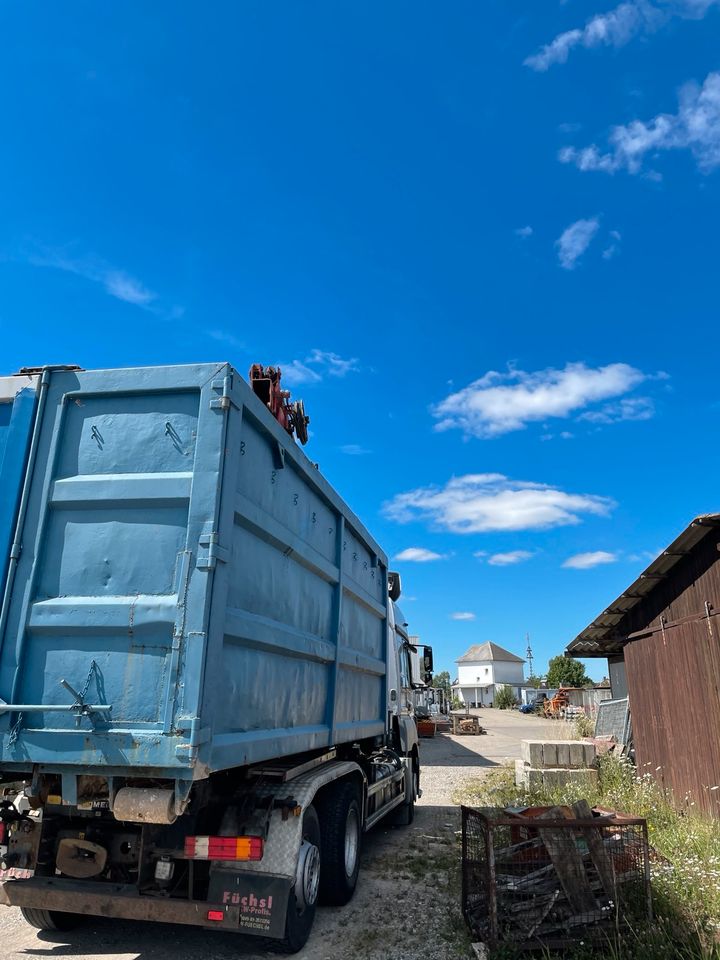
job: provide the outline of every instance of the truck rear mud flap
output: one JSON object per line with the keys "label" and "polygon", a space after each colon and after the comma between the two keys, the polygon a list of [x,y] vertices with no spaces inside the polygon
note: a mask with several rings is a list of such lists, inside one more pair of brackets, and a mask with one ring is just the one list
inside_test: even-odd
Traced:
{"label": "truck rear mud flap", "polygon": [[209,901],[170,900],[140,895],[134,886],[76,881],[58,878],[38,878],[8,881],[0,884],[0,905],[26,907],[101,917],[174,923],[227,930],[257,936],[280,938],[284,935],[286,911],[292,883],[287,878],[243,874],[235,871],[217,871],[213,877]]}
{"label": "truck rear mud flap", "polygon": [[241,933],[281,939],[284,935],[287,906],[293,882],[285,878],[254,874],[244,874],[231,870],[214,870],[211,876],[209,894],[209,901],[220,904],[219,909],[239,910],[238,928]]}

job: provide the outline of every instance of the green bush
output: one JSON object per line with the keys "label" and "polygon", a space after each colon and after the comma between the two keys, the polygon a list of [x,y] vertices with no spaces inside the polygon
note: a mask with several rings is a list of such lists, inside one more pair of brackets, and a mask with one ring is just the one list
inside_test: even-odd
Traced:
{"label": "green bush", "polygon": [[573,721],[574,731],[579,740],[580,739],[593,736],[595,727],[595,723],[594,719],[583,713],[576,716]]}
{"label": "green bush", "polygon": [[495,706],[501,709],[506,709],[514,707],[516,703],[516,699],[510,686],[506,684],[497,691],[495,698]]}

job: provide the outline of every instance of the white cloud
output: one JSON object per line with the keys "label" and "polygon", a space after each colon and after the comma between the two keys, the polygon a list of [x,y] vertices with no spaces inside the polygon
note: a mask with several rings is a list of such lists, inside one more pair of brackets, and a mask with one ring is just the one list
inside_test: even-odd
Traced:
{"label": "white cloud", "polygon": [[488,559],[488,564],[496,566],[505,566],[514,565],[528,560],[533,556],[532,552],[525,550],[515,550],[509,552],[492,554]]}
{"label": "white cloud", "polygon": [[302,360],[295,360],[277,363],[281,369],[283,382],[289,385],[296,385],[320,382],[326,375],[340,378],[359,370],[359,362],[357,358],[344,358],[333,352],[314,349]]}
{"label": "white cloud", "polygon": [[530,482],[512,480],[500,474],[472,474],[453,478],[443,487],[426,487],[399,494],[383,505],[384,516],[401,524],[417,520],[426,520],[437,528],[460,534],[499,531],[540,530],[560,526],[579,524],[583,515],[607,516],[616,504],[607,497],[585,494],[571,494],[553,486]]}
{"label": "white cloud", "polygon": [[516,235],[522,238],[527,238],[533,235],[533,228],[528,225],[523,227],[518,228],[514,231]]}
{"label": "white cloud", "polygon": [[[690,150],[701,172],[708,173],[720,166],[720,72],[708,73],[702,87],[692,82],[680,90],[678,111],[674,114],[659,114],[648,121],[635,120],[625,125],[614,126],[608,138],[610,148],[604,153],[595,143],[583,148],[565,147],[559,153],[560,162],[573,164],[583,171],[600,171],[612,174],[622,170],[635,174],[640,172],[647,157],[663,151],[682,149]],[[650,171],[648,175],[660,177],[655,171]]]}
{"label": "white cloud", "polygon": [[602,46],[622,46],[643,30],[654,29],[663,15],[653,5],[642,0],[634,0],[621,4],[604,14],[597,15],[588,20],[583,28],[575,28],[560,34],[536,53],[525,59],[524,64],[539,72],[545,72],[554,64],[566,62],[572,49],[579,46],[587,48]]}
{"label": "white cloud", "polygon": [[581,219],[573,223],[565,229],[556,243],[560,264],[564,269],[573,270],[578,260],[587,250],[599,229],[599,221],[597,217],[586,219]]}
{"label": "white cloud", "polygon": [[355,358],[344,359],[334,352],[322,351],[318,349],[313,349],[310,355],[304,362],[321,368],[325,368],[331,376],[343,377],[350,372],[354,372],[358,370],[359,361]]}
{"label": "white cloud", "polygon": [[369,454],[371,451],[357,444],[345,444],[339,448],[342,453],[352,456],[360,456]]}
{"label": "white cloud", "polygon": [[282,376],[282,384],[297,385],[320,382],[322,378],[318,372],[300,361],[296,360],[289,362],[283,362],[278,364],[281,370]]}
{"label": "white cloud", "polygon": [[555,418],[565,419],[603,401],[621,397],[650,377],[627,363],[615,363],[597,368],[589,367],[583,363],[569,363],[562,369],[549,368],[531,373],[514,369],[505,374],[491,371],[461,390],[450,395],[431,409],[431,413],[438,421],[436,430],[460,429],[468,436],[485,439],[525,428],[530,423]]}
{"label": "white cloud", "polygon": [[121,271],[111,270],[102,278],[107,292],[118,299],[137,305],[144,306],[155,300],[155,295],[136,279]]}
{"label": "white cloud", "polygon": [[636,563],[643,562],[648,563],[655,559],[663,551],[659,550],[654,551],[644,550],[631,554],[627,554],[626,559],[630,562]]}
{"label": "white cloud", "polygon": [[620,232],[616,230],[612,230],[609,232],[610,240],[607,247],[603,250],[602,255],[603,259],[608,260],[612,259],[620,250],[620,242],[622,238]]}
{"label": "white cloud", "polygon": [[461,611],[457,612],[450,613],[450,619],[457,621],[474,621],[476,618],[476,614],[472,612],[466,611]]}
{"label": "white cloud", "polygon": [[590,569],[597,566],[616,562],[619,557],[614,553],[604,551],[583,552],[572,556],[563,562],[562,567],[570,569],[579,569],[581,570]]}
{"label": "white cloud", "polygon": [[435,552],[428,549],[416,547],[409,547],[402,551],[394,557],[394,561],[407,562],[415,562],[422,563],[445,559],[444,555]]}
{"label": "white cloud", "polygon": [[61,251],[53,250],[46,250],[41,253],[29,256],[28,261],[35,266],[48,267],[70,273],[102,286],[109,295],[122,301],[144,308],[149,308],[157,298],[156,294],[131,275],[110,265],[99,258],[91,256],[83,257],[72,257]]}
{"label": "white cloud", "polygon": [[597,410],[584,412],[577,419],[600,424],[608,424],[623,421],[639,421],[651,419],[655,412],[655,406],[653,400],[648,397],[634,397],[630,398],[624,398],[614,403],[607,404]]}
{"label": "white cloud", "polygon": [[237,349],[244,349],[245,345],[243,341],[239,340],[236,336],[229,332],[219,328],[215,328],[206,331],[207,336],[216,341],[230,346]]}
{"label": "white cloud", "polygon": [[546,72],[552,65],[565,63],[573,49],[580,47],[588,49],[604,46],[619,48],[625,45],[637,36],[655,32],[671,18],[676,16],[685,19],[701,19],[711,7],[716,6],[720,0],[626,0],[609,11],[591,17],[582,28],[576,28],[563,32],[524,61],[525,65],[539,72]]}

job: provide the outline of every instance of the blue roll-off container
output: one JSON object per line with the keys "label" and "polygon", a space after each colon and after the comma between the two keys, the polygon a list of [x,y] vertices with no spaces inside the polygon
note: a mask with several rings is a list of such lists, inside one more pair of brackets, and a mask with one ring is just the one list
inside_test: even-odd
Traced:
{"label": "blue roll-off container", "polygon": [[38,377],[20,374],[15,376],[0,378],[0,583],[4,583],[21,494],[37,398],[36,386]]}
{"label": "blue roll-off container", "polygon": [[17,503],[23,480],[16,468],[12,514],[17,529],[2,541],[22,545],[9,560],[0,620],[0,769],[65,773],[69,784],[77,773],[169,777],[189,783],[217,771],[383,734],[386,720],[387,560],[383,552],[325,479],[230,365],[216,364],[91,371],[45,371],[26,411],[23,456],[27,456],[24,503],[18,516]]}

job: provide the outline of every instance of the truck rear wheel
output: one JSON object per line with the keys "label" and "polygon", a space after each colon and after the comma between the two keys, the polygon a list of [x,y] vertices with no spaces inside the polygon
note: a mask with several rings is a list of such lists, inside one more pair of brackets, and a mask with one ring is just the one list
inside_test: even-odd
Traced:
{"label": "truck rear wheel", "polygon": [[322,806],[322,839],[323,867],[320,883],[321,903],[333,905],[344,905],[351,899],[356,888],[360,864],[361,828],[361,815],[357,789],[352,782],[346,781],[330,794]]}
{"label": "truck rear wheel", "polygon": [[71,929],[78,925],[79,919],[76,914],[33,908],[20,907],[21,913],[26,922],[32,926],[42,931],[66,931]]}
{"label": "truck rear wheel", "polygon": [[302,949],[307,941],[314,921],[318,897],[321,872],[321,834],[319,820],[315,808],[311,805],[305,811],[303,819],[302,842],[299,857],[295,885],[289,899],[286,919],[285,938],[277,944],[279,951],[286,953],[295,953]]}

